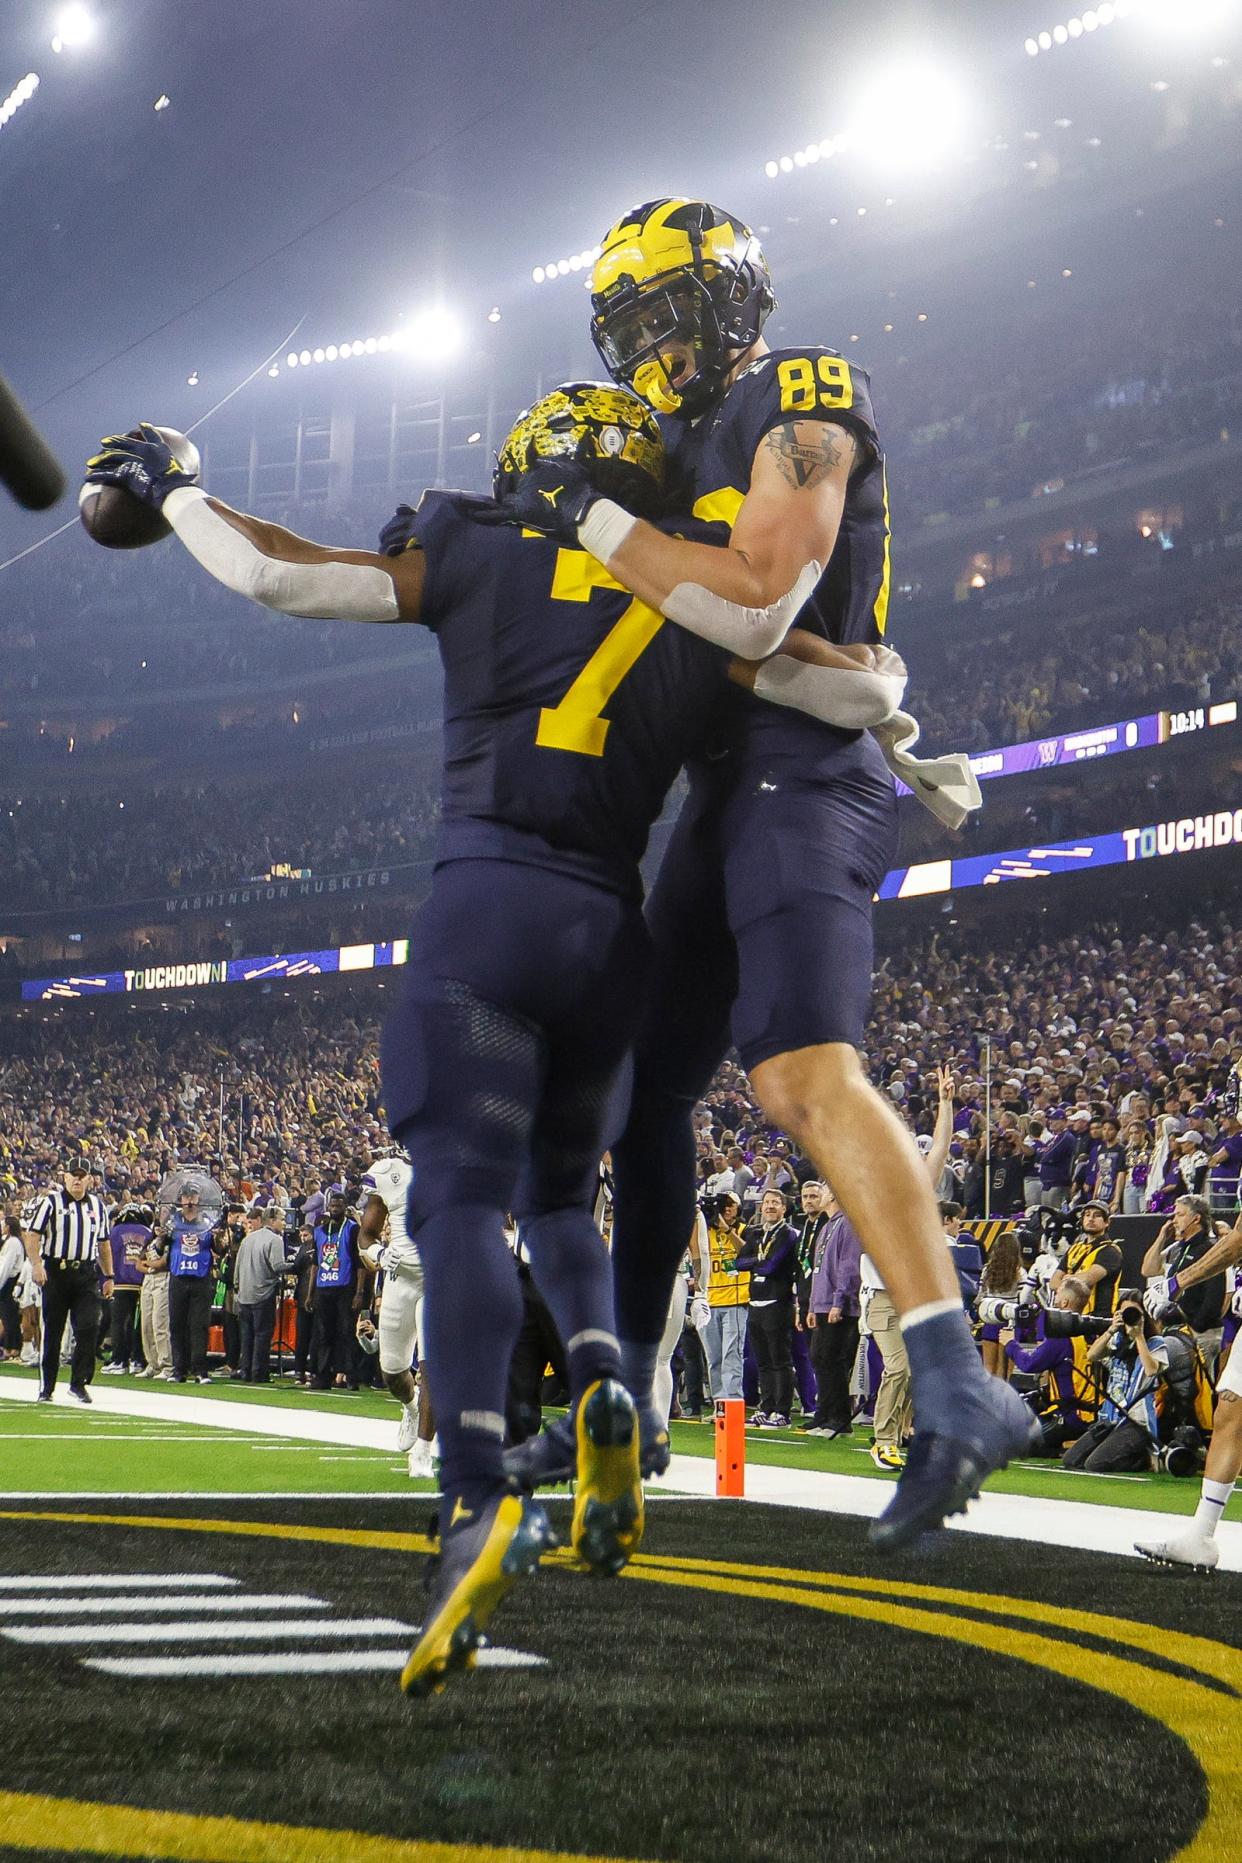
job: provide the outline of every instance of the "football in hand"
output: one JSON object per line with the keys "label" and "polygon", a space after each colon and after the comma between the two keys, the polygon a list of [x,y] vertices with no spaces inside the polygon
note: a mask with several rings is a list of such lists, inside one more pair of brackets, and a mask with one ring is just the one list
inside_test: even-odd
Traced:
{"label": "football in hand", "polygon": [[[79,512],[82,524],[95,542],[108,549],[132,549],[146,546],[169,535],[172,527],[166,519],[123,487],[85,483],[79,493]],[[193,442],[178,431],[158,426],[156,430],[188,472],[197,473],[200,467],[200,456]],[[140,434],[133,432],[130,437],[141,438]]]}

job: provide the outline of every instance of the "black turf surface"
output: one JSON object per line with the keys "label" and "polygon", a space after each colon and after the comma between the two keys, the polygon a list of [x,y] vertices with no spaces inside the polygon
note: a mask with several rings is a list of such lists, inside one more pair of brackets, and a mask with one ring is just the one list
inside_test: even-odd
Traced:
{"label": "black turf surface", "polygon": [[[80,1668],[81,1649],[34,1649],[0,1641],[0,1788],[423,1838],[698,1863],[756,1859],[1167,1859],[1191,1838],[1206,1809],[1199,1766],[1176,1736],[1131,1705],[1027,1664],[939,1638],[780,1604],[629,1580],[606,1583],[552,1568],[515,1594],[494,1624],[494,1641],[548,1657],[549,1669],[477,1673],[427,1704],[405,1703],[390,1675],[142,1683]],[[669,1502],[652,1509],[646,1552],[823,1570],[960,1588],[1037,1600],[1110,1613],[1236,1644],[1242,1641],[1242,1581],[1225,1574],[1204,1582],[1101,1556],[960,1535],[937,1535],[918,1558],[875,1563],[858,1521],[767,1508]],[[236,1536],[0,1520],[0,1572],[220,1570],[256,1589],[312,1591],[350,1612],[420,1618],[422,1560],[405,1553]],[[90,1505],[91,1510],[411,1531],[425,1525],[431,1509],[406,1503],[227,1503]]]}

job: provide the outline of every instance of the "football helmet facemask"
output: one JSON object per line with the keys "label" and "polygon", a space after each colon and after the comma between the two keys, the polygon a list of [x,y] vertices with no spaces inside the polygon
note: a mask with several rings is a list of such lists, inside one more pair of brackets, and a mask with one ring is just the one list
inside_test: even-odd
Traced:
{"label": "football helmet facemask", "polygon": [[663,438],[648,408],[633,394],[606,382],[571,382],[558,387],[520,415],[498,452],[493,479],[493,493],[498,502],[515,491],[523,475],[543,461],[570,460],[585,469],[594,488],[639,516],[658,514],[663,496],[665,462]]}
{"label": "football helmet facemask", "polygon": [[593,341],[612,378],[632,389],[658,413],[694,416],[704,412],[718,395],[736,358],[756,341],[776,302],[762,249],[748,226],[704,201],[664,198],[635,207],[606,233],[591,277]]}

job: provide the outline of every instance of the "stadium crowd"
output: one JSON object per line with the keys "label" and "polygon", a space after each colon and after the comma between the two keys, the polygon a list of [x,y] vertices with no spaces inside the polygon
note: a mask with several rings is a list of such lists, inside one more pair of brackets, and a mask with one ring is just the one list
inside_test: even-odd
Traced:
{"label": "stadium crowd", "polygon": [[[1143,1260],[1146,1278],[1199,1259],[1221,1224],[1237,1221],[1242,1160],[1242,935],[1224,918],[1124,940],[1113,926],[1038,944],[1025,961],[938,932],[881,960],[867,1050],[873,1076],[930,1151],[934,1126],[945,1149],[937,1183],[948,1245],[989,1371],[1023,1380],[1039,1417],[1045,1453],[1091,1471],[1199,1468],[1212,1415],[1206,1369],[1222,1348],[1221,1314],[1235,1288],[1218,1275],[1173,1313],[1143,1313],[1120,1288],[1122,1258],[1108,1231],[1115,1215],[1149,1213],[1165,1219]],[[220,1327],[226,1377],[265,1382],[281,1277],[291,1293],[292,1377],[305,1388],[359,1390],[375,1383],[373,1288],[355,1264],[347,1286],[336,1286],[339,1252],[366,1200],[362,1177],[385,1143],[372,991],[314,1009],[262,998],[193,1006],[145,1028],[78,1009],[15,1024],[0,1077],[0,1331],[0,1353],[38,1362],[37,1299],[20,1240],[36,1198],[78,1159],[89,1160],[110,1208],[116,1287],[109,1297],[110,1370],[208,1382],[208,1321]],[[810,1161],[762,1120],[740,1066],[725,1062],[695,1112],[701,1217],[686,1265],[686,1317],[671,1369],[673,1415],[701,1416],[711,1396],[743,1396],[757,1428],[790,1428],[798,1396],[803,1430],[834,1438],[869,1420],[875,1465],[896,1472],[910,1425],[908,1363],[877,1316],[888,1299]],[[158,1189],[171,1171],[205,1165],[224,1189],[195,1331],[167,1306],[167,1249],[152,1237]],[[544,1363],[561,1357],[530,1281],[523,1282],[531,1350],[515,1358],[507,1412],[513,1441],[537,1428]],[[961,1222],[983,1214],[1022,1222],[987,1257]],[[1041,1299],[1097,1328],[1073,1339],[1051,1332]],[[250,1275],[254,1250],[264,1253],[263,1328],[256,1348]],[[431,1473],[429,1446],[420,1442],[410,1474]],[[1222,1341],[1228,1348],[1239,1323],[1230,1308]],[[73,1390],[87,1378],[77,1341]]]}
{"label": "stadium crowd", "polygon": [[[919,717],[927,743],[974,753],[1059,732],[1106,724],[1153,709],[1203,705],[1238,695],[1242,687],[1242,590],[1227,583],[1187,613],[1169,597],[1136,624],[1134,600],[1030,625],[1030,618],[958,637],[951,655],[915,634],[906,653],[911,675],[909,706]],[[971,692],[969,707],[960,702],[963,689]]]}
{"label": "stadium crowd", "polygon": [[[421,858],[431,850],[438,812],[437,732],[408,739],[408,777],[347,784],[309,749],[298,759],[296,782],[270,768],[270,757],[306,739],[310,715],[297,727],[284,700],[272,714],[230,728],[229,748],[220,755],[221,780],[168,781],[164,755],[144,779],[52,793],[0,796],[0,896],[16,910],[93,905],[237,883],[268,872],[275,863],[325,874]],[[1018,621],[985,637],[964,630],[950,656],[915,632],[907,651],[911,674],[908,703],[920,718],[926,749],[964,749],[974,753],[1060,731],[1103,724],[1150,708],[1207,705],[1242,692],[1242,596],[1225,588],[1170,626],[1162,608],[1136,625],[1128,608],[1046,621],[1037,631]],[[323,704],[318,725],[375,721],[379,702],[356,694]],[[229,778],[241,764],[232,742],[248,734],[268,756],[245,788]],[[971,835],[987,847],[1009,846],[1024,835],[1000,833],[994,806],[971,820]],[[916,858],[945,839],[930,818],[916,821],[903,842],[904,857]],[[1057,826],[1043,819],[1030,831],[1054,837]],[[969,708],[960,706],[963,684],[973,693]],[[177,720],[177,742],[194,741]]]}
{"label": "stadium crowd", "polygon": [[312,767],[296,781],[260,781],[245,787],[215,783],[149,788],[127,785],[121,794],[92,788],[88,794],[0,798],[0,891],[28,911],[43,906],[87,906],[226,885],[265,876],[277,866],[325,874],[415,860],[429,853],[438,816],[434,760],[428,760],[423,774],[387,780],[370,776],[356,794],[342,793],[341,772]]}
{"label": "stadium crowd", "polygon": [[890,364],[882,352],[870,357],[891,456],[895,505],[909,521],[1028,499],[1088,472],[1126,464],[1162,448],[1165,452],[1220,440],[1222,429],[1236,431],[1242,404],[1242,314],[1228,292],[1203,291],[1201,276],[1192,285],[1170,278],[1157,295],[1129,300],[1124,318],[1079,319],[1072,348],[1066,348],[1065,304],[1036,295],[981,336],[993,352],[985,357],[975,347],[968,363],[959,348],[964,331],[934,361],[914,347]]}
{"label": "stadium crowd", "polygon": [[[1023,1159],[1026,1138],[1042,1142],[1058,1117],[1083,1128],[1098,1151],[1103,1120],[1115,1121],[1129,1161],[1115,1204],[1145,1206],[1184,1179],[1187,1159],[1202,1188],[1206,1160],[1232,1132],[1222,1100],[1242,1039],[1242,935],[1224,914],[1157,933],[1101,926],[1032,947],[1024,957],[1006,949],[980,950],[978,936],[951,930],[908,943],[880,959],[867,1050],[872,1076],[919,1132],[930,1132],[936,1111],[935,1069],[944,1064],[954,1073],[957,1094],[953,1162],[968,1213],[981,1211],[987,1054],[975,1030],[989,1029],[993,1157]],[[233,1190],[246,1183],[274,1196],[293,1193],[308,1177],[340,1177],[355,1158],[384,1141],[375,1044],[382,999],[361,983],[348,994],[302,1003],[252,993],[203,999],[152,1021],[69,1006],[9,1021],[0,1070],[0,1185],[11,1209],[33,1187],[48,1181],[69,1142],[97,1160],[109,1185],[148,1187],[174,1164],[218,1159]],[[726,1067],[699,1111],[704,1182],[721,1144],[770,1141],[739,1073]],[[1024,1172],[1010,1168],[990,1201],[994,1213],[1011,1213],[1026,1203]]]}

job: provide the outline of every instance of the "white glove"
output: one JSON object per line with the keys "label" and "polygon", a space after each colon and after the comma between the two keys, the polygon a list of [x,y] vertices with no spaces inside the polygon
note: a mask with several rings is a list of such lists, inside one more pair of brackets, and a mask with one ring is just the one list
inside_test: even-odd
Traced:
{"label": "white glove", "polygon": [[1154,1318],[1165,1307],[1175,1300],[1178,1287],[1176,1276],[1157,1276],[1150,1279],[1143,1297],[1143,1304],[1150,1316]]}
{"label": "white glove", "polygon": [[359,1254],[369,1270],[376,1271],[384,1267],[387,1250],[386,1245],[378,1243],[370,1248],[364,1247],[359,1249]]}
{"label": "white glove", "polygon": [[918,741],[920,730],[917,720],[904,711],[897,711],[889,719],[871,728],[889,768],[938,819],[952,830],[960,827],[968,814],[981,806],[982,798],[977,779],[965,753],[953,753],[932,759],[916,759],[912,753],[913,745]]}
{"label": "white glove", "polygon": [[689,1304],[689,1320],[691,1325],[697,1332],[702,1333],[710,1323],[711,1309],[708,1300],[703,1295],[693,1295]]}

